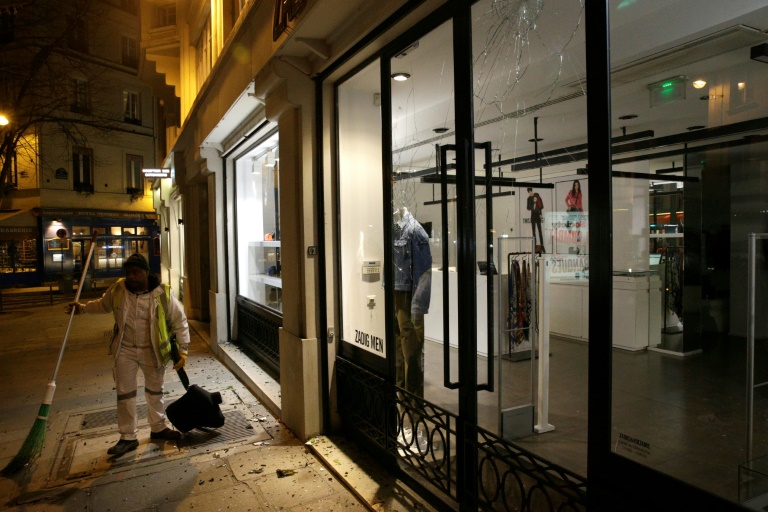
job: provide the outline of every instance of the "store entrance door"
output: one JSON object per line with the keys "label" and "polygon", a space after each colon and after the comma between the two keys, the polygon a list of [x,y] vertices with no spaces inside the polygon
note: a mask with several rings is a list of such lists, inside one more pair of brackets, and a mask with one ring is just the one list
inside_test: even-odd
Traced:
{"label": "store entrance door", "polygon": [[[449,2],[421,25],[392,42],[377,59],[348,77],[337,87],[339,176],[339,277],[340,341],[336,370],[339,412],[348,428],[365,439],[372,447],[395,457],[403,473],[430,492],[446,496],[464,510],[517,508],[522,502],[530,510],[558,510],[566,500],[572,505],[583,500],[582,483],[569,484],[568,495],[550,481],[552,464],[510,443],[533,432],[532,349],[526,357],[510,353],[527,318],[511,307],[510,270],[528,254],[527,266],[534,264],[535,238],[525,236],[531,229],[521,182],[534,182],[532,174],[510,174],[518,150],[516,115],[513,84],[506,81],[519,63],[519,55],[493,37],[504,30],[511,15],[494,2],[475,2]],[[546,225],[539,227],[540,247],[546,246]],[[500,371],[516,379],[500,382]],[[537,97],[539,89],[524,92]],[[527,156],[520,163],[531,165]]]}
{"label": "store entrance door", "polygon": [[[478,426],[492,433],[500,433],[500,402],[496,389],[500,276],[494,244],[494,199],[514,200],[514,193],[509,185],[502,191],[499,179],[494,189],[493,143],[470,141],[473,135],[463,95],[456,91],[453,41],[455,32],[462,29],[457,16],[393,50],[393,55],[385,64],[384,74],[390,76],[391,122],[385,124],[385,138],[391,126],[393,227],[392,248],[394,272],[391,299],[395,320],[395,380],[398,401],[397,450],[404,468],[413,469],[462,503],[473,503],[476,491]],[[433,131],[438,134],[437,144],[411,143],[414,127],[433,126],[437,117],[443,124]]]}

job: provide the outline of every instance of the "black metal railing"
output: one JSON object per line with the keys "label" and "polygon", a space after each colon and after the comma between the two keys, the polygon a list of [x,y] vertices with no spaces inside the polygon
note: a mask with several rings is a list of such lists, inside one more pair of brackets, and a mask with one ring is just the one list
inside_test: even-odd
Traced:
{"label": "black metal railing", "polygon": [[237,297],[237,336],[234,342],[253,359],[262,361],[279,375],[280,364],[279,341],[279,329],[282,325],[282,319],[257,305],[241,297]]}
{"label": "black metal railing", "polygon": [[[451,500],[458,501],[456,474],[456,427],[458,420],[456,415],[388,383],[381,377],[343,358],[337,358],[338,408],[346,427],[352,429],[358,437],[395,456],[408,465],[433,487]],[[478,466],[477,471],[479,495],[476,500],[481,510],[572,512],[586,511],[586,480],[572,472],[535,455],[492,433],[479,428],[475,447],[478,451]]]}

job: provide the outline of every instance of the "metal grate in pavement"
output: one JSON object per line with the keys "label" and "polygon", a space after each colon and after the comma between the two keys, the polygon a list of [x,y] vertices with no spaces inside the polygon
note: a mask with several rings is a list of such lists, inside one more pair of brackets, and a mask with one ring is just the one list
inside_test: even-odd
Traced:
{"label": "metal grate in pavement", "polygon": [[[80,430],[86,430],[108,426],[117,424],[117,412],[116,408],[85,414],[80,425]],[[147,408],[146,404],[137,404],[137,418],[141,419],[147,417]]]}
{"label": "metal grate in pavement", "polygon": [[256,430],[241,410],[232,410],[228,411],[224,411],[225,422],[223,426],[216,429],[206,429],[204,430],[194,429],[186,433],[183,441],[189,448],[196,448],[218,444],[224,444],[242,440],[252,436],[258,435],[264,429]]}

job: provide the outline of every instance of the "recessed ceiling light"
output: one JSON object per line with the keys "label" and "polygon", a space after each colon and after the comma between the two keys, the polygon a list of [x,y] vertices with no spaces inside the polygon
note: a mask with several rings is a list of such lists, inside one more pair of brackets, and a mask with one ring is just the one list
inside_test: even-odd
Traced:
{"label": "recessed ceiling light", "polygon": [[390,76],[396,81],[405,81],[409,79],[410,78],[410,74],[403,72],[396,72],[398,73],[394,73]]}
{"label": "recessed ceiling light", "polygon": [[696,125],[688,127],[687,128],[688,131],[692,131],[706,128],[706,126],[702,125]]}
{"label": "recessed ceiling light", "polygon": [[618,118],[621,120],[629,120],[637,118],[638,116],[634,114],[630,114],[626,115],[623,115]]}
{"label": "recessed ceiling light", "polygon": [[449,129],[446,127],[440,127],[432,129],[434,132],[440,134],[447,132]]}
{"label": "recessed ceiling light", "polygon": [[539,138],[531,138],[533,139],[529,139],[528,142],[540,142],[544,140],[545,139]]}
{"label": "recessed ceiling light", "polygon": [[706,86],[707,82],[705,80],[699,79],[697,80],[696,80],[692,83],[695,89],[700,89]]}

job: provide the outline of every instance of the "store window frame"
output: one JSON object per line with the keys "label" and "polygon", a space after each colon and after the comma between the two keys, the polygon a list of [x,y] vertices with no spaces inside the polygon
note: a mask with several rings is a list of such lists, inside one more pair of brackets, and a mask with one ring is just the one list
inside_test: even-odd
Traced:
{"label": "store window frame", "polygon": [[[266,198],[275,200],[275,219],[270,219],[276,225],[268,224],[273,230],[267,229],[263,219],[260,228],[261,234],[255,239],[244,240],[240,227],[243,217],[241,209],[245,207],[238,183],[239,179],[253,180],[256,173],[255,165],[259,166],[258,174],[265,172],[273,172],[272,168],[262,167],[261,159],[268,158],[267,153],[279,147],[278,129],[276,125],[260,131],[237,155],[232,157],[233,173],[233,193],[235,241],[235,262],[236,292],[237,296],[253,303],[277,316],[282,318],[282,308],[271,307],[268,301],[261,301],[257,296],[245,292],[242,287],[246,275],[253,274],[252,270],[262,278],[269,282],[271,277],[279,277],[281,272],[280,261],[280,250],[279,180],[276,184],[275,196]],[[251,268],[250,259],[241,257],[244,246],[240,244],[246,244],[256,251],[262,250],[266,252],[263,268]],[[246,215],[248,222],[253,223],[256,215]],[[261,190],[258,196],[263,200],[268,190]],[[259,202],[258,209],[264,209],[264,202]],[[272,154],[272,165],[277,165]],[[239,165],[244,165],[249,168],[238,168]],[[273,273],[271,267],[275,267]]]}
{"label": "store window frame", "polygon": [[0,238],[0,275],[9,273],[14,274],[31,274],[37,272],[38,268],[38,259],[37,255],[38,251],[36,238],[19,238]]}
{"label": "store window frame", "polygon": [[[589,345],[589,413],[588,464],[590,468],[591,502],[595,510],[603,510],[612,505],[621,506],[623,510],[644,510],[643,505],[649,502],[655,504],[666,503],[664,510],[670,510],[694,507],[693,503],[705,510],[714,503],[712,496],[704,490],[683,483],[615,455],[611,450],[612,376],[611,346],[612,332],[611,315],[613,304],[604,298],[612,295],[612,230],[611,169],[612,165],[611,144],[611,97],[609,47],[608,3],[586,3],[585,5],[585,22],[592,30],[586,30],[587,67],[590,78],[590,93],[587,97],[588,127],[589,175],[587,179],[591,190],[590,211],[590,278],[592,282],[589,293],[590,317],[590,340],[606,340],[604,344],[594,341]],[[342,58],[335,68],[329,68],[318,78],[317,95],[322,98],[324,80],[331,82],[332,73],[341,66]],[[318,115],[317,134],[319,140],[325,139],[323,120]],[[739,506],[730,502],[717,503],[724,510],[741,510]],[[367,41],[349,52],[349,58],[366,45]],[[323,147],[317,147],[318,161],[323,161]],[[338,191],[338,176],[334,174],[332,186]],[[335,274],[341,275],[338,260],[334,265]],[[340,311],[338,292],[335,297],[336,311]],[[325,199],[319,190],[318,201],[321,205]],[[636,482],[643,482],[642,491],[637,487]],[[334,212],[338,216],[338,197]]]}
{"label": "store window frame", "polygon": [[[394,293],[385,291],[386,359],[379,358],[354,345],[355,340],[339,339],[339,394],[340,412],[350,423],[353,430],[365,424],[363,436],[374,442],[372,448],[392,456],[396,454],[403,464],[409,464],[437,488],[471,510],[483,502],[487,506],[497,498],[479,497],[478,463],[480,459],[506,467],[504,482],[511,475],[524,470],[513,463],[515,448],[510,445],[503,453],[487,449],[503,440],[479,427],[477,413],[478,371],[473,364],[459,364],[458,415],[424,400],[399,399],[399,389],[393,385],[396,373],[394,342]],[[381,189],[369,193],[382,193],[383,271],[383,290],[394,290],[393,267],[394,237],[388,221],[392,213],[393,152],[391,118],[391,61],[406,47],[450,19],[456,33],[471,34],[470,2],[439,9],[421,23],[397,37],[380,52],[344,76],[345,80],[380,58],[381,139],[382,161]],[[456,177],[457,209],[463,211],[457,221],[461,244],[457,265],[459,269],[459,290],[471,290],[459,294],[459,337],[463,340],[458,349],[458,360],[473,361],[477,354],[477,315],[475,307],[477,296],[475,267],[478,251],[475,247],[477,224],[473,207],[464,207],[463,203],[475,201],[475,173],[465,172]],[[427,415],[436,423],[430,435],[442,439],[455,436],[461,461],[457,469],[458,481],[453,483],[450,476],[442,475],[440,470],[424,472],[406,456],[402,455],[395,439],[404,422],[402,416],[414,414]],[[462,76],[470,76],[472,55],[465,46],[458,44],[454,33],[454,62],[456,94],[453,100],[456,111],[455,140],[467,142],[455,144],[456,165],[474,169],[474,153],[469,144],[473,137],[472,111],[467,103],[455,99],[471,96],[471,81],[462,80]],[[352,411],[347,403],[360,401],[369,395],[386,411],[406,410],[401,414],[366,416],[365,412]],[[562,494],[572,496],[571,507],[583,502],[585,496],[581,479],[563,475],[564,487],[571,489]],[[338,285],[336,299],[339,326],[344,326],[342,302],[345,272],[337,257],[336,272]],[[336,251],[341,254],[341,196],[337,191],[334,212],[337,224]],[[528,453],[532,466],[548,467],[550,471],[568,473],[550,462]],[[344,80],[334,83],[335,133],[339,134],[339,86]],[[432,492],[422,481],[411,480],[406,471],[399,474],[426,494]],[[341,171],[337,165],[333,177],[335,190],[340,191]],[[370,371],[382,380],[380,384],[371,384],[375,377],[362,375]],[[371,406],[367,403],[355,403],[354,408],[368,410]],[[341,160],[338,137],[335,148],[337,162]],[[358,386],[366,390],[352,393],[345,391]],[[444,465],[441,459],[433,460],[438,468]],[[536,469],[527,475],[537,481]],[[365,370],[360,371],[347,361],[352,361]],[[543,493],[557,494],[558,490],[552,489]],[[463,425],[462,429],[451,427],[454,423]]]}
{"label": "store window frame", "polygon": [[[231,194],[229,202],[232,208],[227,210],[227,216],[231,216],[231,246],[233,253],[234,268],[228,280],[229,286],[234,293],[234,304],[227,309],[235,314],[237,329],[231,333],[232,341],[253,359],[260,362],[275,378],[279,378],[280,370],[279,330],[283,325],[282,309],[277,310],[259,302],[255,297],[242,293],[240,280],[248,277],[241,267],[247,264],[240,255],[241,244],[248,244],[250,239],[245,239],[238,226],[241,219],[240,208],[243,201],[238,192],[238,173],[247,172],[243,169],[238,169],[239,161],[249,160],[257,154],[253,152],[272,138],[279,149],[278,128],[276,123],[264,120],[250,131],[250,136],[228,150],[222,157],[226,163],[226,180],[232,182],[231,186],[226,186],[227,194]],[[275,236],[279,241],[279,229],[275,228]],[[279,224],[279,213],[276,220]]]}

